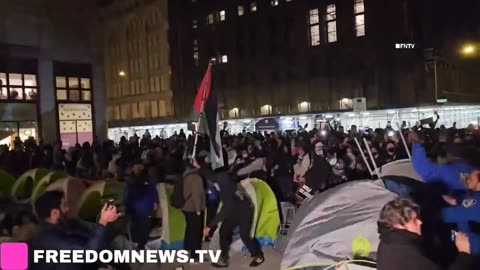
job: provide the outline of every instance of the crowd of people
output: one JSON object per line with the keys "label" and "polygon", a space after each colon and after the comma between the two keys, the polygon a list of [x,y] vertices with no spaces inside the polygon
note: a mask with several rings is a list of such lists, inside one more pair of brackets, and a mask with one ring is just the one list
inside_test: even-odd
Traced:
{"label": "crowd of people", "polygon": [[[159,181],[174,184],[174,206],[182,210],[186,219],[185,249],[190,251],[193,257],[195,250],[201,249],[202,240],[210,238],[217,225],[221,222],[220,241],[223,257],[216,267],[227,267],[229,263],[228,252],[234,228],[240,225],[240,236],[253,258],[250,266],[256,267],[265,261],[259,242],[249,235],[253,215],[252,204],[238,183],[245,178],[257,178],[265,180],[273,190],[279,202],[290,202],[297,205],[303,200],[299,191],[307,184],[312,194],[345,182],[375,178],[368,169],[410,157],[408,151],[412,151],[412,162],[419,175],[428,183],[443,183],[448,188],[442,194],[446,203],[453,208],[443,210],[445,219],[458,225],[458,232],[455,236],[461,262],[465,262],[466,254],[480,255],[480,242],[468,223],[478,216],[473,211],[479,198],[475,193],[480,191],[476,159],[480,145],[479,130],[472,125],[465,129],[436,127],[436,122],[409,128],[403,122],[400,129],[395,131],[389,123],[384,129],[360,129],[353,124],[348,131],[339,122],[326,122],[324,128],[307,130],[301,128],[294,132],[243,132],[239,134],[231,134],[226,130],[221,130],[223,160],[224,166],[213,171],[210,166],[210,138],[201,134],[195,148],[195,135],[187,136],[183,130],[168,139],[151,136],[148,131],[140,138],[136,134],[130,138],[122,137],[118,144],[112,141],[87,143],[64,150],[60,141],[54,145],[38,144],[32,138],[24,142],[15,139],[13,147],[3,146],[0,151],[0,168],[16,176],[32,168],[43,168],[66,171],[73,176],[94,181],[109,178],[127,182],[124,199],[124,213],[132,217],[132,239],[140,250],[145,247],[151,227],[151,215],[159,206],[158,195],[155,186]],[[397,269],[384,261],[408,261],[407,255],[417,251],[408,245],[409,251],[402,252],[404,242],[416,242],[421,234],[419,230],[421,224],[418,207],[412,200],[393,202],[382,210],[379,226],[382,242],[379,252],[379,269]],[[38,218],[49,223],[40,239],[32,242],[53,245],[45,248],[73,249],[82,248],[99,249],[104,238],[103,226],[118,219],[117,210],[114,206],[105,206],[100,216],[99,227],[92,236],[72,237],[71,228],[56,226],[67,211],[62,195],[48,192],[36,203]],[[21,218],[7,226],[3,219],[0,225],[5,234],[13,227],[32,223],[35,217],[22,214]],[[407,269],[435,269],[431,261]],[[369,147],[359,146],[355,141],[367,140]],[[52,242],[44,238],[56,239],[60,237],[69,240]],[[206,211],[207,227],[202,226]],[[216,209],[221,202],[223,207],[217,214]],[[192,158],[193,148],[198,149]],[[465,186],[471,190],[465,194]],[[407,147],[403,142],[402,137],[406,139]]]}

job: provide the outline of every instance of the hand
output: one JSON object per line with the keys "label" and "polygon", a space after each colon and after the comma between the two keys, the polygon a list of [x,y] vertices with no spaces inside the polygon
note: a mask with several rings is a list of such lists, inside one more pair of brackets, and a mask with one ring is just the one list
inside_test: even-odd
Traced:
{"label": "hand", "polygon": [[108,224],[116,221],[120,215],[120,214],[117,213],[117,209],[116,206],[112,205],[105,204],[102,210],[101,211],[99,222],[100,225],[107,226]]}
{"label": "hand", "polygon": [[470,244],[468,236],[462,233],[456,232],[455,235],[455,243],[457,248],[459,252],[470,254],[471,252]]}
{"label": "hand", "polygon": [[417,144],[421,142],[421,141],[418,134],[416,132],[412,131],[408,134],[408,140],[410,143]]}
{"label": "hand", "polygon": [[196,213],[199,217],[201,215],[201,211],[196,211]]}
{"label": "hand", "polygon": [[210,232],[211,228],[209,227],[205,227],[203,231],[203,236],[205,237],[209,237]]}
{"label": "hand", "polygon": [[446,203],[452,206],[453,206],[457,205],[457,201],[456,199],[452,197],[447,195],[443,195],[442,197]]}

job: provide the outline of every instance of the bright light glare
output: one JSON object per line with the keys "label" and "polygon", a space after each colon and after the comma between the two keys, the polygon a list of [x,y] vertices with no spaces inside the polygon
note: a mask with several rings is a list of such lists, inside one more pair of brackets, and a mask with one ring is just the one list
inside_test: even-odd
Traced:
{"label": "bright light glare", "polygon": [[475,52],[475,47],[471,45],[468,45],[463,48],[463,53],[466,54],[471,54]]}

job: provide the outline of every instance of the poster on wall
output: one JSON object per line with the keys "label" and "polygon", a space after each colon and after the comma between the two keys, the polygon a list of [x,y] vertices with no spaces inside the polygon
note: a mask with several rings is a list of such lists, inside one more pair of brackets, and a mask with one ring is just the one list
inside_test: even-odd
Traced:
{"label": "poster on wall", "polygon": [[71,147],[74,147],[77,143],[81,145],[86,142],[92,144],[93,140],[93,130],[92,111],[91,104],[59,104],[60,135],[64,149],[67,149]]}

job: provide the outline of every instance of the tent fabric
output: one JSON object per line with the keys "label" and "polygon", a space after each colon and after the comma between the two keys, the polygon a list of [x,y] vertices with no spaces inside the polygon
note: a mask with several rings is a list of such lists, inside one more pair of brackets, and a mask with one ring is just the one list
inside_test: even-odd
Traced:
{"label": "tent fabric", "polygon": [[413,192],[420,189],[424,184],[422,178],[418,175],[413,166],[412,162],[408,159],[403,159],[405,160],[400,160],[389,163],[381,167],[379,172],[382,179],[384,183],[386,188],[390,191],[400,196],[409,196]]}
{"label": "tent fabric", "polygon": [[75,208],[76,204],[79,202],[82,195],[87,189],[86,185],[84,183],[81,179],[75,178],[66,177],[58,180],[50,184],[46,189],[46,191],[51,191],[55,190],[64,192],[67,203],[70,209]]}
{"label": "tent fabric", "polygon": [[1,178],[0,185],[0,197],[6,197],[10,196],[11,192],[12,189],[15,184],[16,179],[13,176],[6,172],[2,170],[0,170],[0,180]]}
{"label": "tent fabric", "polygon": [[21,176],[17,180],[12,188],[11,193],[12,198],[17,202],[29,202],[34,189],[35,189],[36,185],[40,182],[43,177],[49,173],[49,171],[45,169],[33,169],[26,172]]}
{"label": "tent fabric", "polygon": [[256,228],[256,232],[252,230],[252,234],[257,238],[262,246],[274,246],[277,237],[277,233],[281,223],[277,201],[275,195],[266,182],[256,179],[257,180],[251,183],[255,191],[256,203],[255,207],[254,224],[252,227]]}
{"label": "tent fabric", "polygon": [[408,178],[416,180],[420,182],[423,182],[422,178],[420,177],[416,171],[413,166],[413,164],[410,159],[405,159],[403,160],[399,160],[392,162],[386,164],[381,167],[379,171],[380,177],[393,176],[399,176]]}
{"label": "tent fabric", "polygon": [[281,269],[300,269],[310,267],[315,267],[319,268],[333,265],[347,258],[351,259],[359,256],[374,260],[379,242],[379,236],[377,230],[378,215],[382,207],[388,202],[395,199],[397,195],[370,181],[348,182],[308,198],[298,210],[289,231],[289,236],[281,264]]}
{"label": "tent fabric", "polygon": [[[258,179],[247,179],[240,182],[254,205],[254,218],[252,221],[252,230],[251,235],[254,235],[260,243],[262,247],[270,246],[274,246],[277,236],[278,229],[280,225],[280,219],[277,202],[275,195],[266,182]],[[220,250],[219,237],[219,227],[215,232],[210,242],[210,249],[215,250]],[[231,249],[232,252],[239,252],[245,249],[239,237],[234,237],[235,241],[232,242]]]}
{"label": "tent fabric", "polygon": [[[74,208],[73,215],[87,221],[94,220],[97,216],[108,199],[112,198],[115,199],[115,204],[119,205],[123,203],[123,192],[125,188],[125,184],[124,183],[109,179],[110,180],[106,180],[98,181],[94,184],[88,187],[82,194],[79,198],[78,202]],[[79,179],[75,180],[84,183],[83,179]]]}
{"label": "tent fabric", "polygon": [[68,176],[69,175],[63,172],[50,172],[41,179],[36,185],[33,190],[30,200],[31,201],[33,207],[38,198],[45,193],[46,189],[50,185],[54,182],[62,178],[67,178]]}
{"label": "tent fabric", "polygon": [[80,197],[76,205],[72,210],[72,215],[86,221],[91,221],[96,219],[99,212],[102,208],[102,196],[106,183],[105,181],[100,181],[95,184],[87,188]]}
{"label": "tent fabric", "polygon": [[173,186],[163,183],[157,184],[157,189],[159,196],[160,206],[162,213],[162,225],[163,229],[162,234],[162,239],[160,249],[163,250],[179,250],[183,248],[185,231],[186,229],[186,221],[184,216],[181,210],[174,208],[171,204],[171,199],[170,199],[173,194]]}

